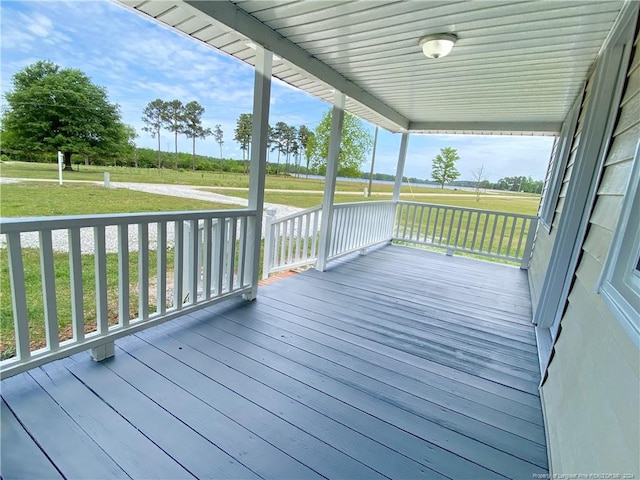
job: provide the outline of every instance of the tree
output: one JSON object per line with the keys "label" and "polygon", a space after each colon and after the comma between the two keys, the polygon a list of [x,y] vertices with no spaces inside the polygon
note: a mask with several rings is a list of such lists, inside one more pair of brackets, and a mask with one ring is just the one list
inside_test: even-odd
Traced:
{"label": "tree", "polygon": [[455,162],[460,159],[456,149],[450,147],[446,147],[441,149],[439,154],[432,160],[432,172],[431,176],[433,180],[437,182],[444,188],[444,184],[455,180],[461,175],[455,167]]}
{"label": "tree", "polygon": [[[364,162],[372,146],[372,138],[361,120],[351,114],[345,113],[338,159],[338,176],[357,177],[361,175],[360,167]],[[326,164],[328,155],[331,125],[331,109],[324,114],[324,115],[316,130],[312,141],[307,143],[311,150],[312,168],[322,175],[326,172]]]}
{"label": "tree", "polygon": [[286,155],[286,140],[288,125],[281,121],[276,123],[275,127],[271,129],[269,139],[271,145],[271,151],[277,151],[277,157],[276,176],[279,172],[280,158],[281,153]]}
{"label": "tree", "polygon": [[289,173],[290,171],[290,158],[292,154],[295,156],[297,149],[297,130],[295,126],[286,126],[283,139],[284,143],[284,152],[286,156],[286,172]]}
{"label": "tree", "polygon": [[3,147],[38,152],[63,151],[65,170],[72,170],[72,155],[80,153],[85,154],[106,154],[118,148],[126,140],[118,106],[109,102],[105,89],[92,83],[90,79],[82,71],[75,69],[64,69],[49,61],[38,61],[17,72],[12,79],[13,90],[7,93],[5,97],[8,105],[2,116],[3,134]]}
{"label": "tree", "polygon": [[185,108],[180,100],[171,100],[173,101],[166,102],[162,117],[163,126],[168,130],[174,133],[175,156],[174,165],[174,169],[178,171],[178,134],[183,132],[185,120]]}
{"label": "tree", "polygon": [[307,177],[309,170],[309,166],[312,155],[312,146],[315,142],[315,134],[304,125],[301,125],[298,130],[298,141],[302,150],[304,151],[306,161],[306,165]]}
{"label": "tree", "polygon": [[483,185],[487,181],[487,177],[486,172],[483,165],[478,169],[473,171],[472,174],[475,181],[476,197],[477,203],[480,199],[480,190]]}
{"label": "tree", "polygon": [[165,115],[165,111],[166,105],[164,101],[160,99],[155,99],[148,104],[143,111],[142,120],[145,125],[142,130],[149,132],[152,138],[157,138],[158,142],[157,158],[158,162],[158,169],[162,168],[161,161],[161,142],[160,135],[163,124],[163,119]]}
{"label": "tree", "polygon": [[[135,140],[138,136],[134,127],[126,124],[121,124],[122,131],[121,136],[123,140],[119,145],[119,148],[113,152],[114,160],[114,167],[116,164],[117,160],[123,158],[127,159],[136,155],[136,145]],[[124,164],[126,164],[128,160],[124,160]]]}
{"label": "tree", "polygon": [[191,101],[184,106],[182,131],[187,137],[192,139],[192,170],[195,171],[195,148],[196,138],[205,138],[213,133],[211,129],[202,127],[202,116],[205,110],[197,101]]}
{"label": "tree", "polygon": [[245,160],[245,152],[249,153],[249,148],[251,140],[252,132],[252,114],[243,113],[238,117],[234,140],[240,144],[241,149],[243,153],[243,160]]}
{"label": "tree", "polygon": [[222,147],[224,143],[223,136],[223,132],[220,124],[216,124],[214,128],[213,133],[214,138],[217,144],[218,142],[220,149],[220,159],[224,158],[223,157],[223,154]]}
{"label": "tree", "polygon": [[[244,173],[248,174],[248,162],[246,162],[246,158],[249,158],[250,154],[250,147],[252,135],[252,114],[242,113],[237,120],[237,126],[235,130],[235,135],[234,140],[240,144],[243,153]],[[247,155],[245,158],[245,151]]]}

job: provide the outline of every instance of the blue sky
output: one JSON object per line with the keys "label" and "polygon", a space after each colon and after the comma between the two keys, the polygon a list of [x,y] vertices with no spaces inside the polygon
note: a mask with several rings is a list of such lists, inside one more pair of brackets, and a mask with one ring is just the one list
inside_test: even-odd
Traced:
{"label": "blue sky", "polygon": [[[241,62],[183,36],[109,1],[20,1],[2,0],[0,4],[0,46],[2,104],[5,92],[11,89],[11,76],[25,66],[39,60],[50,60],[61,66],[82,69],[96,84],[106,88],[111,101],[120,105],[123,121],[135,127],[139,135],[137,145],[156,149],[157,141],[142,131],[141,112],[148,103],[156,98],[165,100],[198,101],[206,110],[202,122],[207,126],[222,125],[225,142],[222,153],[229,158],[241,158],[239,147],[233,140],[235,122],[240,113],[252,112],[253,68]],[[552,137],[497,137],[442,135],[411,135],[404,175],[426,179],[430,174],[431,160],[443,146],[456,147],[461,158],[457,165],[463,179],[473,179],[473,172],[482,165],[492,181],[504,176],[524,175],[539,179],[544,178]],[[330,105],[279,81],[273,81],[270,123],[283,121],[291,125],[305,124],[313,130]],[[375,171],[394,174],[400,140],[399,135],[380,130]],[[219,156],[219,147],[211,137],[197,142],[197,152]],[[161,140],[162,150],[173,150],[173,140],[167,132]],[[191,142],[185,138],[179,138],[179,150],[191,152]],[[370,157],[363,169],[370,169]],[[367,124],[373,135],[374,125]]]}

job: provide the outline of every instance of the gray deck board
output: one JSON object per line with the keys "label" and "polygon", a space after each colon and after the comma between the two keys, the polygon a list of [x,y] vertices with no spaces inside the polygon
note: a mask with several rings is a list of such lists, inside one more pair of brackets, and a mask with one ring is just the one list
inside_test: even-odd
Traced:
{"label": "gray deck board", "polygon": [[545,439],[537,387],[539,375],[526,274],[517,268],[392,245],[359,257],[333,263],[327,272],[308,271],[260,288],[256,302],[232,300],[191,314],[116,342],[116,356],[100,363],[90,361],[87,354],[80,354],[2,381],[2,474],[4,478],[34,477],[14,461],[21,455],[33,456],[37,477],[97,478],[528,478],[547,471]]}
{"label": "gray deck board", "polygon": [[[0,404],[0,423],[2,444],[11,446],[11,448],[0,448],[0,469],[4,480],[23,479],[27,480],[41,478],[63,478],[51,462],[18,421],[3,400]],[[25,459],[30,459],[26,463]]]}

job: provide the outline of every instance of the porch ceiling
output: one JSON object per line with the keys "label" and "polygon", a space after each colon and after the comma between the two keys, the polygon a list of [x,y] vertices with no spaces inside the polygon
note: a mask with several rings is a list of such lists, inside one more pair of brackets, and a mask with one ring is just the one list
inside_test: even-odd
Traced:
{"label": "porch ceiling", "polygon": [[[348,96],[346,107],[348,111],[393,132],[556,134],[566,115],[624,2],[620,0],[599,2],[553,1],[484,1],[480,2],[396,1],[383,0],[353,1],[239,0],[210,2],[117,0],[122,3],[192,37],[253,65],[256,56],[251,40],[274,52],[282,59],[274,64],[273,74],[278,78],[331,103],[334,87]],[[422,53],[417,41],[424,35],[451,31],[458,35],[458,41],[449,57],[429,61]]]}

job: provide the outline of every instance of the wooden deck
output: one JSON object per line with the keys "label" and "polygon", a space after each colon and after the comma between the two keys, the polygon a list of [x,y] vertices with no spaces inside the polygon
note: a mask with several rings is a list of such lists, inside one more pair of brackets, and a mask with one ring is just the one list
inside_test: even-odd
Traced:
{"label": "wooden deck", "polygon": [[84,353],[2,381],[2,478],[320,478],[532,478],[533,473],[547,473],[545,437],[538,391],[539,373],[526,273],[517,268],[392,245],[333,266],[327,272],[307,271],[261,288],[257,302],[230,301],[118,341],[115,358],[96,364]]}

